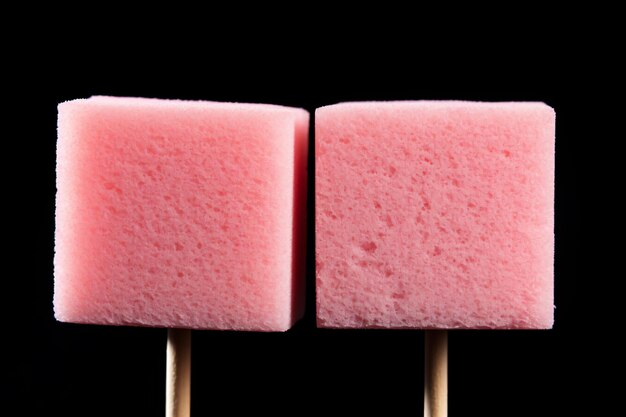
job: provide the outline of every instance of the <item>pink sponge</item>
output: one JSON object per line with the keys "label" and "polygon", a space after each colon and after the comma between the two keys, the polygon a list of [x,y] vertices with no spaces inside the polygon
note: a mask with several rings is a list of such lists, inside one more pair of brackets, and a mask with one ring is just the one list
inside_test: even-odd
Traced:
{"label": "pink sponge", "polygon": [[553,258],[554,138],[555,116],[552,108],[540,103],[398,102],[339,104],[318,109],[316,113],[316,211],[317,319],[321,327],[456,328],[551,328],[553,321]]}
{"label": "pink sponge", "polygon": [[96,97],[59,104],[58,137],[55,279],[54,307],[57,319],[67,322],[195,328],[276,331],[286,330],[303,314],[303,251],[308,113],[303,110],[267,105]]}

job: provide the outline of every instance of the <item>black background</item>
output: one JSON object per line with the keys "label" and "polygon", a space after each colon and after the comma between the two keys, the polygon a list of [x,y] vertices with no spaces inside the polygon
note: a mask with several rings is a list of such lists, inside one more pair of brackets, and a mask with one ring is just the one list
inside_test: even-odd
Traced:
{"label": "black background", "polygon": [[[6,228],[11,230],[6,256],[12,267],[5,280],[15,283],[4,292],[7,322],[3,344],[8,347],[2,391],[3,405],[24,415],[107,416],[163,415],[166,330],[65,324],[54,321],[52,306],[54,230],[56,103],[95,94],[271,103],[303,107],[312,113],[316,107],[343,101],[407,99],[437,99],[543,101],[555,108],[557,116],[556,193],[556,323],[551,331],[455,331],[450,333],[450,415],[554,415],[591,408],[596,400],[590,389],[593,364],[588,359],[591,342],[580,333],[594,322],[580,306],[584,297],[590,297],[583,273],[592,261],[583,256],[581,195],[589,189],[579,166],[586,156],[583,145],[590,136],[589,108],[580,104],[594,98],[602,79],[593,78],[581,66],[591,58],[604,65],[603,54],[568,34],[532,38],[530,24],[519,37],[502,39],[499,29],[468,38],[464,32],[445,45],[432,46],[430,37],[420,36],[410,28],[398,34],[406,43],[379,37],[376,28],[368,35],[357,32],[338,39],[323,37],[324,28],[314,28],[315,40],[292,46],[293,28],[260,38],[253,32],[241,42],[226,41],[200,28],[187,36],[208,40],[184,49],[185,35],[174,40],[148,31],[123,40],[82,40],[80,31],[51,31],[52,40],[41,39],[19,51],[8,86],[16,93],[7,123],[17,129],[6,140],[5,166],[11,166],[6,185],[12,196]],[[420,415],[422,407],[423,371],[423,331],[348,330],[322,330],[315,327],[313,216],[309,215],[307,268],[308,304],[305,318],[286,334],[197,331],[193,333],[192,415],[256,414],[291,415],[307,412],[322,415]],[[309,185],[309,213],[313,213],[313,181]],[[89,33],[98,30],[83,22],[80,29]]]}

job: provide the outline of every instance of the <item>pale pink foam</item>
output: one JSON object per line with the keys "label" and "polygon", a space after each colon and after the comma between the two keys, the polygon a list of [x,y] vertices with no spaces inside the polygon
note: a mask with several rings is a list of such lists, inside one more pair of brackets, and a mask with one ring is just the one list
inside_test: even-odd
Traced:
{"label": "pale pink foam", "polygon": [[308,131],[308,113],[302,110],[270,105],[178,101],[130,98],[96,97],[59,104],[58,130],[56,240],[54,308],[57,320],[82,323],[271,331],[287,330],[303,313],[303,231]]}
{"label": "pale pink foam", "polygon": [[321,108],[316,111],[316,207],[317,321],[321,327],[451,328],[551,328],[553,321],[553,268],[554,130],[555,116],[552,108],[540,103],[398,102],[346,103]]}

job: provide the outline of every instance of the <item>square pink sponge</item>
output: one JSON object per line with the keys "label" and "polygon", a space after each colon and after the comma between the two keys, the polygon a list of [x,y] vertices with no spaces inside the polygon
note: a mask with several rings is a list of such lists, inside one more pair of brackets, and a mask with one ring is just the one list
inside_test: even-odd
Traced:
{"label": "square pink sponge", "polygon": [[554,141],[555,115],[553,109],[541,103],[405,102],[341,103],[316,110],[316,256],[317,320],[320,327],[353,328],[551,328],[553,323],[553,259]]}
{"label": "square pink sponge", "polygon": [[59,104],[58,122],[56,238],[54,304],[56,319],[67,322],[214,329],[281,331],[288,329],[303,314],[304,234],[308,114],[305,110],[269,105],[180,101],[132,98],[96,97]]}

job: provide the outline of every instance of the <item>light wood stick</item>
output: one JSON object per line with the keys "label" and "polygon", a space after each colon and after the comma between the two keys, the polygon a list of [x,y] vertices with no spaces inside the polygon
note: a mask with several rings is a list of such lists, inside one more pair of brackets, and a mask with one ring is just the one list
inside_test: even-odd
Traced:
{"label": "light wood stick", "polygon": [[186,329],[168,329],[167,344],[166,387],[166,417],[190,417],[190,412],[191,350],[191,331]]}
{"label": "light wood stick", "polygon": [[448,390],[447,386],[448,374],[448,343],[446,330],[429,330],[425,332],[425,372],[424,395],[424,417],[447,417],[448,413]]}

